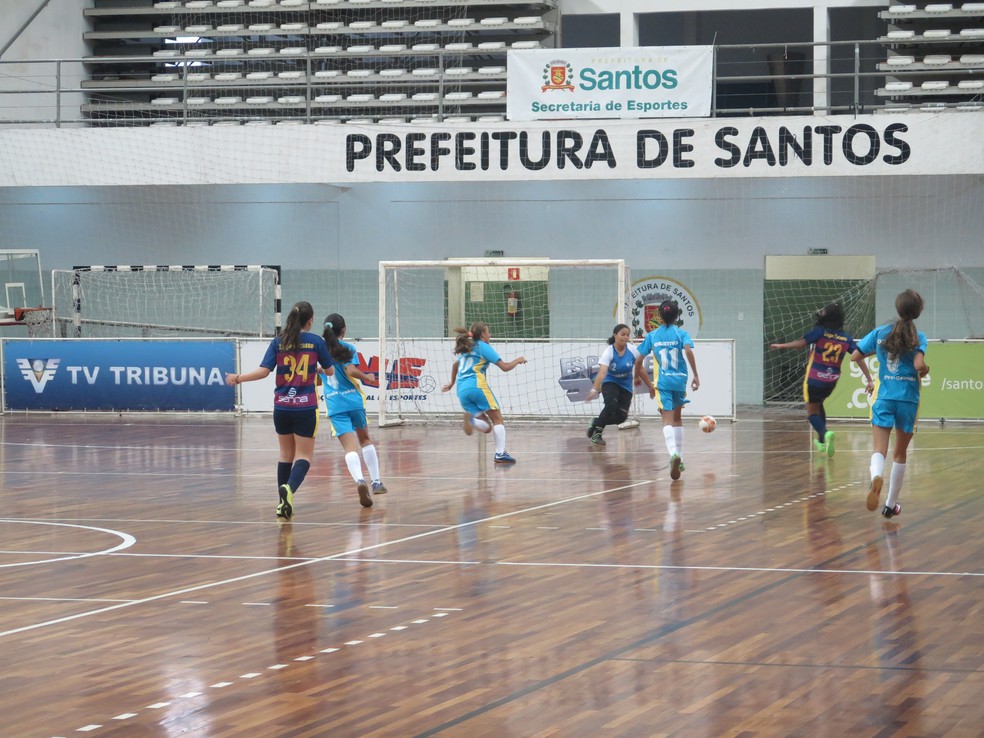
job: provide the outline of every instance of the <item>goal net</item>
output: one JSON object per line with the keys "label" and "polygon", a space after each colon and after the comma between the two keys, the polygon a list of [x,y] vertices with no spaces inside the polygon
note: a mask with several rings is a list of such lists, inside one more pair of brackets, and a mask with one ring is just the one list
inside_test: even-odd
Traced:
{"label": "goal net", "polygon": [[980,280],[984,279],[984,270],[966,270],[950,266],[933,269],[892,269],[879,271],[869,278],[847,279],[766,279],[764,290],[765,327],[764,332],[764,399],[767,404],[797,406],[803,403],[803,381],[809,346],[801,351],[770,351],[769,343],[791,341],[802,337],[815,323],[815,312],[831,302],[840,302],[846,311],[845,328],[857,341],[877,325],[896,319],[894,300],[898,293],[910,287],[921,293],[927,303],[917,325],[929,338],[947,340],[984,339],[984,289]]}
{"label": "goal net", "polygon": [[455,327],[467,329],[477,321],[488,324],[494,348],[506,362],[523,355],[528,361],[507,374],[491,367],[487,376],[505,415],[545,419],[586,418],[600,411],[600,404],[585,402],[600,356],[615,324],[628,322],[629,272],[623,260],[458,259],[438,261],[379,262],[379,375],[382,379],[379,394],[379,424],[457,418],[461,412],[454,389],[446,394],[440,390],[450,379],[454,353]]}
{"label": "goal net", "polygon": [[78,266],[70,270],[52,271],[53,319],[57,336],[115,338],[120,337],[273,336],[280,328],[280,289],[279,266],[128,266]]}

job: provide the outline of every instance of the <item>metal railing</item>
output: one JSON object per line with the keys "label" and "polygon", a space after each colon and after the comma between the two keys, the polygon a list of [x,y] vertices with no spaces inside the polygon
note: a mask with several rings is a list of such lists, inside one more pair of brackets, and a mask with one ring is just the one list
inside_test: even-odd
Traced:
{"label": "metal railing", "polygon": [[[122,126],[166,122],[175,124],[293,120],[306,123],[397,115],[413,116],[415,109],[438,121],[454,115],[505,113],[505,100],[448,100],[447,93],[490,83],[474,77],[449,79],[444,70],[469,58],[467,52],[438,49],[425,56],[441,72],[428,83],[438,97],[428,105],[411,101],[354,103],[343,99],[326,106],[315,101],[323,91],[411,89],[415,81],[357,83],[344,77],[330,81],[314,77],[320,65],[350,65],[367,59],[351,55],[330,57],[304,56],[306,74],[290,83],[275,77],[259,85],[243,80],[229,84],[215,80],[193,81],[193,75],[207,70],[217,60],[151,56],[99,57],[18,61],[0,60],[0,126]],[[715,45],[714,50],[712,117],[817,114],[862,114],[884,109],[892,97],[884,89],[886,78],[919,80],[942,74],[921,69],[889,69],[886,64],[888,42],[874,40],[821,43],[788,43]],[[273,103],[252,110],[243,105],[230,110],[198,109],[188,102],[193,93],[262,90],[284,90],[303,97],[303,103],[287,105]],[[951,75],[984,79],[984,64],[945,72]],[[167,91],[180,98],[176,105],[160,111],[151,100]],[[164,71],[175,76],[171,83],[155,83],[151,77]],[[393,65],[396,60],[374,54],[370,57],[377,66]],[[980,94],[962,92],[960,100],[980,101]],[[399,56],[400,63],[418,60],[420,56]],[[505,86],[504,75],[491,81]]]}

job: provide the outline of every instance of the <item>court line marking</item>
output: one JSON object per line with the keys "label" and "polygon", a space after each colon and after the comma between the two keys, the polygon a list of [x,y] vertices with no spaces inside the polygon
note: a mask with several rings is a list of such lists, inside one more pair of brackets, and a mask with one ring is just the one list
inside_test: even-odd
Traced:
{"label": "court line marking", "polygon": [[62,557],[32,561],[0,564],[0,568],[9,568],[72,560],[110,554],[130,547],[135,544],[136,538],[129,534],[114,530],[92,526],[46,521],[7,519],[0,519],[0,524],[7,523],[15,524],[42,525],[73,528],[90,531],[97,531],[121,538],[121,543],[111,548],[92,552],[62,556]]}
{"label": "court line marking", "polygon": [[0,638],[72,621],[121,609],[244,581],[318,563],[337,560],[363,552],[379,549],[473,526],[493,520],[498,520],[554,507],[636,487],[651,483],[651,479],[553,501],[531,507],[418,533],[402,538],[386,541],[355,549],[275,568],[162,593],[139,599],[39,622],[0,632]]}

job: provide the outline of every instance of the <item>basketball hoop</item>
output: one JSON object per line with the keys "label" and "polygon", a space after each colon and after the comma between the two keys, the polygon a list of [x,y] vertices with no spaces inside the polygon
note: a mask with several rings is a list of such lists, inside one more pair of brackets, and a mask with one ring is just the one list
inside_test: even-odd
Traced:
{"label": "basketball hoop", "polygon": [[53,321],[53,309],[48,307],[37,307],[33,308],[23,307],[13,308],[13,321],[2,323],[7,326],[23,325],[27,327],[28,338],[50,338],[54,336]]}

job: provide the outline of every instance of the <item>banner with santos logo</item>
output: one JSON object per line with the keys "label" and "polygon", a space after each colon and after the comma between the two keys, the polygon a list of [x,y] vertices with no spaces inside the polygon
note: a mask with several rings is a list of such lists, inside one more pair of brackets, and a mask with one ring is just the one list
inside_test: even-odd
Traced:
{"label": "banner with santos logo", "polygon": [[709,46],[680,46],[604,49],[566,49],[512,50],[507,53],[507,118],[511,121],[528,121],[548,119],[661,118],[691,118],[708,117],[711,111],[713,60],[713,48]]}
{"label": "banner with santos logo", "polygon": [[3,341],[4,407],[10,410],[216,411],[232,411],[235,407],[236,390],[224,384],[225,372],[236,372],[236,345],[234,341],[194,340],[173,341],[40,339],[36,340],[15,339]]}

